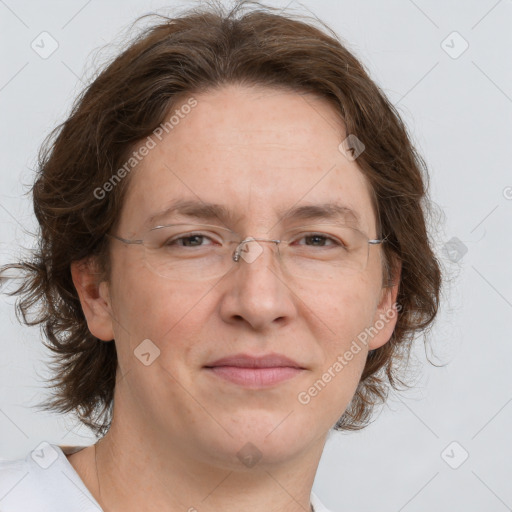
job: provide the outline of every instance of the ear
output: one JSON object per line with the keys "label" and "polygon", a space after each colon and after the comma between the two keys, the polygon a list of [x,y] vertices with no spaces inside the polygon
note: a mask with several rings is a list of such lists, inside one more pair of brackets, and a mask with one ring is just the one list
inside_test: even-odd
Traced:
{"label": "ear", "polygon": [[396,304],[396,300],[398,293],[400,282],[402,264],[397,260],[393,262],[391,274],[391,283],[382,288],[374,319],[372,326],[371,332],[375,333],[371,338],[368,344],[369,350],[377,349],[387,343],[391,337],[397,322],[398,316],[401,306]]}
{"label": "ear", "polygon": [[86,318],[88,327],[91,333],[96,337],[104,341],[110,341],[114,339],[114,335],[112,317],[112,310],[110,300],[109,290],[107,281],[100,281],[100,274],[94,260],[90,258],[78,261],[71,262],[71,273],[73,282],[78,294],[84,314]]}

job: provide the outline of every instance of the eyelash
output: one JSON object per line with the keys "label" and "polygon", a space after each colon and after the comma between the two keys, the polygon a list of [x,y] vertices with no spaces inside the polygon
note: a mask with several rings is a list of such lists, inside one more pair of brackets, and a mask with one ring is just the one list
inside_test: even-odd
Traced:
{"label": "eyelash", "polygon": [[[320,233],[311,232],[311,233],[302,234],[300,240],[309,237],[318,237],[322,238],[327,241],[330,241],[339,246],[346,246],[343,242],[333,237]],[[191,233],[186,235],[187,236],[182,235],[173,239],[168,240],[164,245],[169,246],[174,245],[174,241],[175,242],[182,240],[190,239],[196,237],[211,239],[212,238],[204,234],[199,233],[195,234]],[[201,245],[194,247],[202,247],[202,243]],[[178,246],[183,247],[183,244]],[[325,247],[323,246],[315,246],[318,247]]]}

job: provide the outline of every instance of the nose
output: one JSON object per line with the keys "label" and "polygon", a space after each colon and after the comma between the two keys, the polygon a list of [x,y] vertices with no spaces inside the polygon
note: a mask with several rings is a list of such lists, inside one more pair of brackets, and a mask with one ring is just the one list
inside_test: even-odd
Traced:
{"label": "nose", "polygon": [[271,329],[275,326],[288,323],[297,314],[292,293],[286,282],[279,263],[278,247],[274,240],[264,239],[257,239],[250,237],[241,242],[232,256],[235,266],[226,279],[226,288],[221,300],[220,311],[221,316],[225,322],[233,324],[244,323],[256,330],[262,331]]}

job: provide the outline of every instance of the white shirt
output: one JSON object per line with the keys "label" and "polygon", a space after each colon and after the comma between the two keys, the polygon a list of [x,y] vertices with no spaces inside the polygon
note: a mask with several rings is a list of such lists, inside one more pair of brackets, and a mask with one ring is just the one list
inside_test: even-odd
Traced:
{"label": "white shirt", "polygon": [[[61,446],[44,442],[35,449],[29,452],[25,459],[12,460],[0,459],[0,512],[103,512],[100,507],[68,460],[65,454],[70,454],[80,450],[86,446]],[[312,491],[310,500],[315,512],[331,512],[325,508],[316,495]]]}

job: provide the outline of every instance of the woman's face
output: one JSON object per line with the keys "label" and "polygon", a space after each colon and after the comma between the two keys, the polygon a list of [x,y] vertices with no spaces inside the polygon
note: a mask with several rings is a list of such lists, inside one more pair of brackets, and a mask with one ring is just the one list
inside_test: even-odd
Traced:
{"label": "woman's face", "polygon": [[[112,270],[110,283],[99,288],[107,306],[108,322],[90,314],[88,320],[92,333],[103,339],[115,339],[119,362],[113,422],[126,422],[141,435],[150,433],[157,442],[164,440],[196,458],[230,465],[261,457],[268,463],[290,459],[321,443],[352,400],[369,350],[387,343],[395,323],[391,310],[397,289],[383,289],[381,246],[371,246],[365,271],[337,279],[317,280],[291,277],[280,267],[273,244],[261,243],[262,253],[252,262],[241,259],[224,277],[211,279],[164,278],[146,264],[143,247],[111,240]],[[347,135],[332,106],[313,96],[264,88],[227,87],[195,96],[197,104],[159,139],[133,171],[116,235],[128,239],[141,238],[148,217],[164,210],[177,199],[221,205],[232,214],[230,219],[198,219],[169,213],[149,226],[185,222],[225,225],[245,237],[279,238],[285,228],[314,223],[320,220],[282,220],[278,212],[307,205],[334,203],[351,208],[360,216],[360,228],[370,239],[378,237],[369,191],[355,160],[348,159],[338,148]],[[283,355],[299,364],[300,370],[274,370],[289,377],[273,383],[240,383],[225,377],[250,378],[269,370],[212,370],[209,366],[218,359],[241,354],[257,357],[270,354]],[[384,326],[363,342],[364,332],[379,320]]]}

